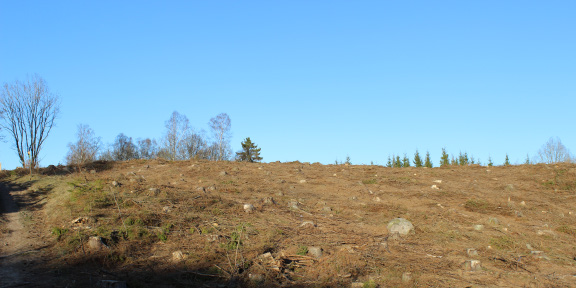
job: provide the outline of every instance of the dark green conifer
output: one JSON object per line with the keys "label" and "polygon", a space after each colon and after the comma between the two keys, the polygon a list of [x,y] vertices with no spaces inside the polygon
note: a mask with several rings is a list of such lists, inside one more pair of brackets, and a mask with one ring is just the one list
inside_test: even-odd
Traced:
{"label": "dark green conifer", "polygon": [[242,147],[241,151],[236,153],[236,157],[237,161],[252,162],[258,162],[262,160],[263,159],[260,155],[261,148],[257,148],[257,145],[252,142],[251,141],[250,137],[248,137],[241,143]]}

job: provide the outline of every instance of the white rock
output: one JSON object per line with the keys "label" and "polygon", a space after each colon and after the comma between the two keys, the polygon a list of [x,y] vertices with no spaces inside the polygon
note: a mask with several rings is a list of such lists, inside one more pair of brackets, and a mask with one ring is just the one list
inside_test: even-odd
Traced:
{"label": "white rock", "polygon": [[467,250],[467,254],[470,256],[478,256],[478,251],[476,249],[472,248],[468,248]]}
{"label": "white rock", "polygon": [[440,184],[442,183],[442,180],[435,180],[432,182]]}
{"label": "white rock", "polygon": [[475,272],[477,271],[481,271],[482,269],[481,264],[479,260],[467,260],[464,265],[464,269],[467,271]]}
{"label": "white rock", "polygon": [[436,185],[433,185],[432,184],[431,189],[437,190],[441,189]]}
{"label": "white rock", "polygon": [[104,244],[102,238],[97,236],[91,236],[89,239],[88,244],[89,248],[93,250],[101,250],[109,247]]}
{"label": "white rock", "polygon": [[499,219],[495,217],[490,217],[488,221],[489,224],[495,225],[499,225],[500,223]]}
{"label": "white rock", "polygon": [[404,236],[410,234],[414,234],[415,232],[413,224],[409,221],[403,218],[395,218],[388,223],[387,227],[390,234],[398,233],[399,235]]}
{"label": "white rock", "polygon": [[300,227],[305,228],[312,227],[316,227],[316,224],[312,221],[304,221],[300,226]]}
{"label": "white rock", "polygon": [[316,258],[318,258],[322,257],[322,252],[323,252],[321,248],[319,247],[308,247],[308,254]]}
{"label": "white rock", "polygon": [[183,253],[181,253],[183,252],[179,250],[172,253],[172,259],[174,262],[178,262],[184,259],[185,257]]}
{"label": "white rock", "polygon": [[300,180],[299,183],[306,183],[307,181],[303,179],[304,180]]}
{"label": "white rock", "polygon": [[402,281],[405,282],[410,282],[412,279],[412,273],[410,272],[404,272],[402,275]]}
{"label": "white rock", "polygon": [[263,282],[265,278],[263,274],[254,274],[250,273],[248,276],[248,277],[251,282],[255,282],[255,284]]}
{"label": "white rock", "polygon": [[244,206],[243,207],[246,212],[250,212],[254,211],[255,208],[254,207],[252,204],[244,204]]}
{"label": "white rock", "polygon": [[478,224],[473,226],[474,230],[479,231],[483,230],[484,229],[484,225]]}

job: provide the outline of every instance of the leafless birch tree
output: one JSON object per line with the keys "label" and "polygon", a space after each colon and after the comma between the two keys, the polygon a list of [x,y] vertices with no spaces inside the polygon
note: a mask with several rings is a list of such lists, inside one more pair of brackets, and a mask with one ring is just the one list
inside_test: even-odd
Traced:
{"label": "leafless birch tree", "polygon": [[3,120],[0,125],[12,138],[21,163],[25,167],[36,168],[38,165],[39,154],[44,143],[54,125],[56,119],[59,113],[59,100],[58,96],[49,90],[44,79],[37,75],[35,75],[22,82],[17,80],[11,83],[5,83],[1,92],[0,105],[0,116]]}
{"label": "leafless birch tree", "polygon": [[184,115],[179,114],[176,110],[172,114],[172,115],[165,125],[167,130],[165,135],[163,139],[163,147],[161,155],[165,157],[169,160],[183,160],[187,158],[187,149],[185,143],[185,139],[188,137],[190,128],[188,118]]}
{"label": "leafless birch tree", "polygon": [[555,139],[551,137],[541,148],[538,152],[540,162],[550,164],[564,162],[571,162],[572,160],[571,155],[568,149],[564,146],[559,138]]}
{"label": "leafless birch tree", "polygon": [[231,121],[229,117],[226,113],[221,113],[215,117],[210,119],[209,125],[211,129],[217,149],[216,152],[216,156],[214,160],[229,160],[231,153],[230,143],[231,133]]}
{"label": "leafless birch tree", "polygon": [[91,162],[95,161],[98,151],[100,147],[100,137],[95,137],[94,131],[87,125],[80,124],[78,125],[77,138],[77,143],[69,143],[69,151],[66,157],[66,161],[68,165],[80,165]]}

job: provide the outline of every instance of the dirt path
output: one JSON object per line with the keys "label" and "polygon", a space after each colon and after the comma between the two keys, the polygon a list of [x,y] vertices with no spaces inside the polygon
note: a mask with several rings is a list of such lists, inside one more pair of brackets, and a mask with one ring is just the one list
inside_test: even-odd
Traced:
{"label": "dirt path", "polygon": [[24,278],[22,271],[25,262],[22,254],[28,250],[30,245],[28,232],[24,227],[22,218],[18,206],[9,190],[4,184],[0,183],[0,207],[2,212],[1,216],[0,230],[1,228],[0,241],[0,287],[14,287],[24,285],[28,283]]}

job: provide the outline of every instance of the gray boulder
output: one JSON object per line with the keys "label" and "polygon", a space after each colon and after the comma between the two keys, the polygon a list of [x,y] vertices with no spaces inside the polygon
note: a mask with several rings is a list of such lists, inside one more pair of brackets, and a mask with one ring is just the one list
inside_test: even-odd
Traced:
{"label": "gray boulder", "polygon": [[415,232],[413,224],[409,221],[403,218],[395,218],[388,223],[387,227],[390,234],[394,234],[397,233],[401,236],[405,236],[409,234],[414,234]]}

